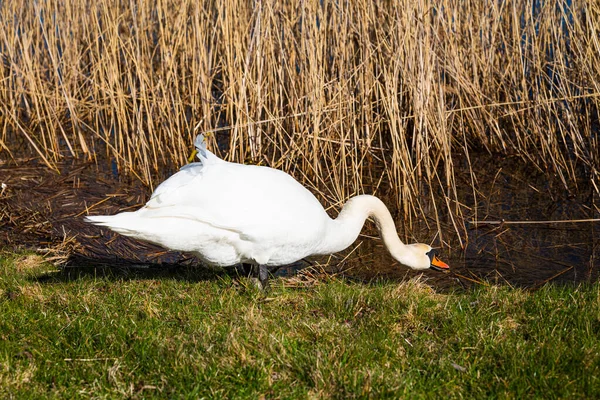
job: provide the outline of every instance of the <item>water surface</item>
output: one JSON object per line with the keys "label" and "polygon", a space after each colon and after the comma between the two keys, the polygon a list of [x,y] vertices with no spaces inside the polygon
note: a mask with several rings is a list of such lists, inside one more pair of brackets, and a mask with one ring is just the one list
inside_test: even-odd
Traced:
{"label": "water surface", "polygon": [[[395,211],[401,238],[407,242],[425,242],[441,247],[441,257],[451,265],[451,273],[430,271],[416,272],[398,265],[385,250],[372,223],[368,223],[358,241],[346,251],[332,256],[311,260],[316,269],[363,281],[378,279],[398,280],[422,274],[433,286],[449,288],[494,283],[525,287],[538,287],[546,282],[573,283],[596,281],[599,276],[600,239],[600,222],[564,222],[600,218],[599,199],[591,186],[576,182],[570,183],[567,189],[555,176],[526,166],[514,159],[499,160],[489,155],[481,156],[458,173],[461,220],[455,221],[461,226],[460,237],[447,215],[441,215],[442,244],[433,214],[426,221],[416,222],[407,227]],[[195,264],[189,255],[167,251],[104,231],[83,222],[82,218],[89,211],[96,214],[133,210],[145,203],[151,191],[134,180],[121,180],[93,164],[74,164],[64,163],[60,176],[40,166],[16,166],[0,165],[0,177],[9,187],[0,199],[0,247],[51,250],[51,254],[75,254],[79,263],[83,259],[117,265],[146,265],[159,268],[165,265]],[[279,275],[293,274],[307,262],[280,270]],[[518,221],[547,221],[539,224],[514,223]],[[479,184],[476,192],[470,188],[472,180]],[[383,198],[389,205],[396,202]],[[484,224],[485,221],[506,223]],[[443,204],[437,207],[444,214]]]}

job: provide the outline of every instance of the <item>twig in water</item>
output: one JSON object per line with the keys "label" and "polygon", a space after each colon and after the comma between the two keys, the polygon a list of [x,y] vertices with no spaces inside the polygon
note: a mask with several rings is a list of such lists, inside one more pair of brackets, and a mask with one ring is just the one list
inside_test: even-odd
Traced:
{"label": "twig in water", "polygon": [[545,284],[551,281],[569,271],[575,267],[573,266],[571,266],[543,281],[538,283],[539,284],[534,285],[532,289],[536,289]]}
{"label": "twig in water", "polygon": [[600,218],[592,218],[590,219],[584,219],[562,220],[532,220],[534,221],[526,220],[508,221],[504,220],[482,221],[477,221],[473,220],[469,221],[469,223],[476,226],[483,225],[500,225],[539,224],[548,224],[571,223],[600,222]]}

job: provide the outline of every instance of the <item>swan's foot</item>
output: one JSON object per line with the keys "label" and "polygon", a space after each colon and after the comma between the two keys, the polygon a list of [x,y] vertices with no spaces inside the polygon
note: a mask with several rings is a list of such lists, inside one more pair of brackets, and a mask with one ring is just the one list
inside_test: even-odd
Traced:
{"label": "swan's foot", "polygon": [[253,279],[257,279],[256,286],[261,290],[267,290],[269,285],[268,278],[268,271],[266,266],[264,265],[258,265],[253,267],[256,275],[257,276]]}

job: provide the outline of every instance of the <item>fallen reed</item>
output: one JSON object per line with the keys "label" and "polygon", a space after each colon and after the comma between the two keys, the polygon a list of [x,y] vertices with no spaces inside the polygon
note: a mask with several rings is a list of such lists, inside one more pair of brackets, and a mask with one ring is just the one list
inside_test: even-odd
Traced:
{"label": "fallen reed", "polygon": [[35,157],[52,169],[64,158],[93,159],[106,169],[112,159],[121,172],[134,175],[151,187],[186,161],[194,134],[214,132],[210,148],[229,160],[262,164],[285,169],[335,207],[349,196],[363,191],[391,197],[408,223],[429,214],[460,231],[463,227],[456,179],[457,167],[470,170],[473,195],[477,195],[477,177],[469,162],[481,150],[503,157],[509,154],[559,177],[569,187],[583,173],[596,186],[600,169],[598,108],[600,100],[600,8],[595,1],[557,1],[542,5],[523,0],[513,2],[432,0],[379,2],[363,1],[192,1],[46,0],[34,1],[17,0],[0,3],[0,159],[18,162]]}

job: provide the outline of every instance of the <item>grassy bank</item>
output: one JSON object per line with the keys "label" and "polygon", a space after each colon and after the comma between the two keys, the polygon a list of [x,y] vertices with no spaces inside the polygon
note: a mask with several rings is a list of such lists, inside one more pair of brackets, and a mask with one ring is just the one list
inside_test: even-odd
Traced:
{"label": "grassy bank", "polygon": [[485,287],[462,293],[437,293],[422,282],[359,284],[333,280],[302,289],[284,287],[284,281],[275,281],[268,297],[244,286],[245,280],[198,270],[159,271],[145,270],[76,270],[58,272],[35,256],[12,256],[4,254],[0,260],[0,396],[19,398],[55,397],[60,398],[133,398],[174,397],[267,398],[468,397],[600,397],[600,289],[597,285],[577,288],[549,286],[533,293],[504,287]]}
{"label": "grassy bank", "polygon": [[[600,10],[596,1],[556,1],[549,5],[531,5],[531,1],[492,2],[445,0],[375,2],[369,1],[181,1],[174,6],[172,0],[130,2],[118,0],[81,1],[17,0],[0,3],[0,158],[22,163],[33,158],[51,168],[72,157],[97,160],[106,169],[110,158],[118,170],[134,175],[151,187],[185,162],[195,133],[217,131],[210,148],[231,160],[267,164],[290,172],[333,206],[357,192],[388,193],[405,216],[440,215],[423,203],[435,198],[438,208],[459,216],[481,197],[478,181],[484,179],[472,165],[473,150],[506,155],[550,173],[570,188],[579,176],[595,184],[600,170],[598,124],[600,70],[598,33]],[[467,185],[474,198],[466,203],[458,198],[457,187]],[[462,218],[449,219],[455,230],[464,229]],[[457,182],[457,167],[470,175]]]}

